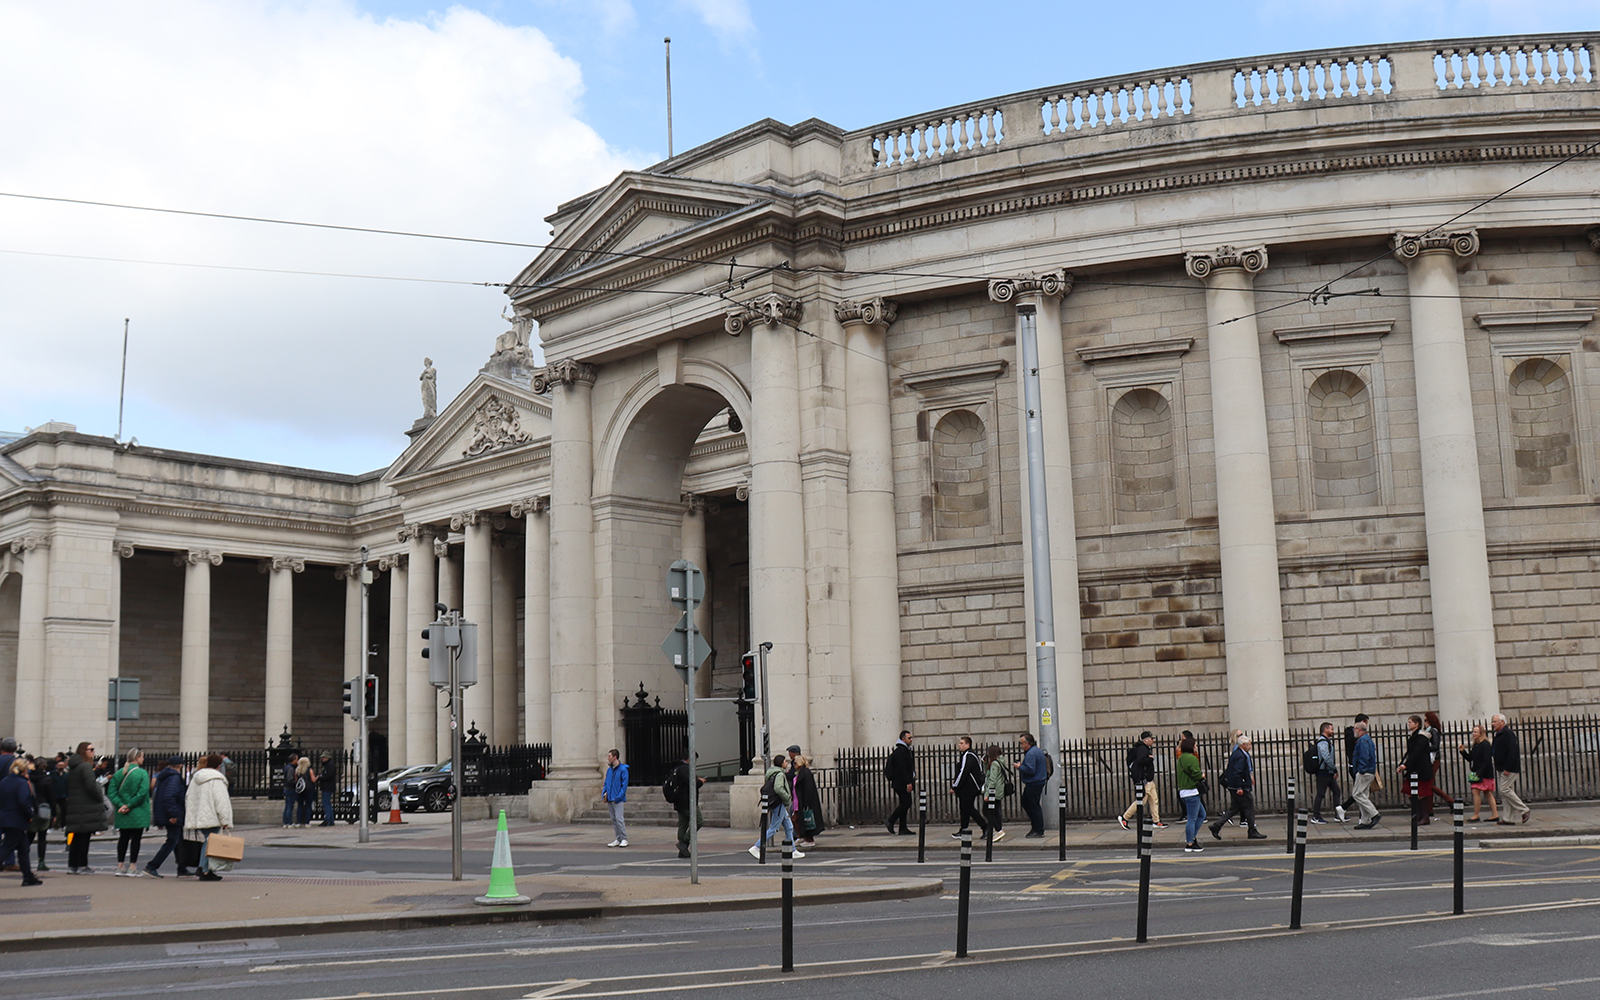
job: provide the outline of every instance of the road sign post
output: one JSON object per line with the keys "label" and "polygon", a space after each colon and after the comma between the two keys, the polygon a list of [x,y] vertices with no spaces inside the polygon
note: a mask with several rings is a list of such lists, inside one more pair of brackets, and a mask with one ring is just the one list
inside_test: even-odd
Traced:
{"label": "road sign post", "polygon": [[701,570],[688,560],[678,560],[669,567],[667,578],[668,595],[674,607],[684,613],[661,647],[686,685],[685,699],[687,732],[688,790],[688,818],[691,884],[698,884],[698,790],[695,730],[695,675],[702,662],[710,653],[710,646],[701,638],[695,623],[696,610],[704,599],[704,576]]}
{"label": "road sign post", "polygon": [[430,644],[421,652],[429,660],[430,684],[448,689],[451,750],[451,773],[449,785],[456,787],[452,802],[452,881],[462,880],[462,832],[461,801],[464,784],[461,756],[461,716],[462,688],[476,684],[477,624],[462,620],[459,610],[451,611],[443,604],[435,604],[438,616],[421,635]]}
{"label": "road sign post", "polygon": [[124,720],[134,721],[139,720],[140,682],[137,678],[121,677],[112,677],[108,683],[108,721],[113,721],[114,727],[111,756],[115,759],[120,743],[120,722]]}

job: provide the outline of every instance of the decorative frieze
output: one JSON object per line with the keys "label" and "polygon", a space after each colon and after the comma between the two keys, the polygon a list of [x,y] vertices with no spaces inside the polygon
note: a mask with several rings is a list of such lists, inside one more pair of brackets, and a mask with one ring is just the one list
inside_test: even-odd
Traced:
{"label": "decorative frieze", "polygon": [[259,572],[266,574],[273,572],[288,571],[294,573],[303,573],[306,564],[304,558],[290,557],[271,557],[262,559],[258,565]]}
{"label": "decorative frieze", "polygon": [[541,395],[548,393],[551,387],[557,385],[571,385],[582,383],[592,386],[596,381],[598,369],[595,365],[584,363],[572,358],[567,358],[552,362],[532,373],[531,378],[532,391]]}
{"label": "decorative frieze", "polygon": [[541,514],[548,513],[550,506],[550,497],[546,495],[537,495],[524,498],[513,503],[510,508],[510,517],[519,519],[525,515]]}
{"label": "decorative frieze", "polygon": [[878,296],[860,301],[847,300],[837,303],[834,315],[840,324],[858,323],[873,326],[887,327],[896,320],[898,305],[893,301]]}
{"label": "decorative frieze", "polygon": [[1185,254],[1185,268],[1190,277],[1203,280],[1217,270],[1233,268],[1243,270],[1252,275],[1262,272],[1268,265],[1267,247],[1261,246],[1242,248],[1223,246],[1212,252],[1190,252]]}
{"label": "decorative frieze", "polygon": [[1424,253],[1433,252],[1452,253],[1459,257],[1470,257],[1476,254],[1481,247],[1476,228],[1451,232],[1430,232],[1418,234],[1396,233],[1392,238],[1395,256],[1402,261],[1410,261]]}
{"label": "decorative frieze", "polygon": [[478,407],[473,416],[473,432],[463,452],[463,457],[470,457],[528,442],[533,438],[520,424],[520,415],[516,406],[492,394]]}
{"label": "decorative frieze", "polygon": [[191,549],[175,554],[174,559],[174,566],[192,566],[207,562],[213,566],[219,566],[223,560],[223,553],[206,550]]}
{"label": "decorative frieze", "polygon": [[1017,296],[1035,294],[1050,297],[1061,297],[1070,293],[1073,287],[1074,275],[1062,269],[1043,272],[1028,272],[1009,278],[991,279],[988,284],[988,294],[991,300],[998,303],[1008,303],[1014,301]]}
{"label": "decorative frieze", "polygon": [[740,308],[725,313],[725,331],[732,336],[740,336],[749,326],[759,323],[767,326],[788,325],[792,326],[800,321],[803,311],[801,302],[797,299],[776,293],[769,294],[743,303]]}

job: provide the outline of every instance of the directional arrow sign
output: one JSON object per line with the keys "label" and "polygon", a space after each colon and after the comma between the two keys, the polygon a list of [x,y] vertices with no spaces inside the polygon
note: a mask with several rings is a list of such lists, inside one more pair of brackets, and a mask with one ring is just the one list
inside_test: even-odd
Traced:
{"label": "directional arrow sign", "polygon": [[681,615],[679,621],[663,643],[661,647],[685,683],[689,683],[689,636],[693,634],[694,660],[692,667],[697,668],[704,663],[712,651],[704,636],[695,628],[689,613]]}

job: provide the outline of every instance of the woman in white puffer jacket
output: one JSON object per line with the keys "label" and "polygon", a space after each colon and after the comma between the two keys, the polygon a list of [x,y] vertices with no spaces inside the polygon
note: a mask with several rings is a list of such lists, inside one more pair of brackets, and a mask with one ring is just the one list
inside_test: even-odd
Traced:
{"label": "woman in white puffer jacket", "polygon": [[211,870],[205,847],[207,835],[230,829],[233,823],[233,814],[227,780],[219,769],[224,759],[220,754],[212,754],[204,758],[202,767],[191,777],[185,801],[184,825],[187,839],[199,839],[202,843],[199,879],[203,881],[220,881],[222,877]]}

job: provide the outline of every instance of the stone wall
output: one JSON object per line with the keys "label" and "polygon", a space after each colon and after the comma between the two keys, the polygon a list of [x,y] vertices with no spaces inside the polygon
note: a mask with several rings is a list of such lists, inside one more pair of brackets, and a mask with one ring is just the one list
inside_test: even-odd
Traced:
{"label": "stone wall", "polygon": [[1145,729],[1220,728],[1226,721],[1227,695],[1219,586],[1214,571],[1200,575],[1159,579],[1096,581],[1080,588],[1084,633],[1087,728],[1092,736]]}
{"label": "stone wall", "polygon": [[[905,725],[928,740],[951,741],[967,733],[979,740],[1024,726],[1027,698],[1027,671],[1021,579],[1013,585],[983,592],[913,596],[902,599],[902,683]],[[897,734],[884,733],[881,742],[892,743]]]}
{"label": "stone wall", "polygon": [[[119,664],[120,676],[140,679],[140,719],[121,724],[121,745],[135,745],[169,751],[177,748],[179,687],[184,569],[173,565],[172,552],[141,550],[122,562]],[[206,748],[181,748],[196,751]]]}
{"label": "stone wall", "polygon": [[1600,587],[1600,554],[1586,553],[1491,559],[1491,581],[1495,603],[1496,651],[1499,665],[1502,708],[1508,712],[1544,714],[1566,711],[1592,711],[1600,701]]}

